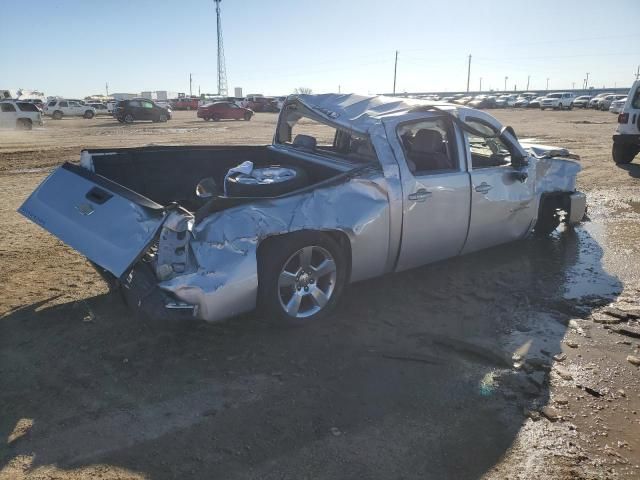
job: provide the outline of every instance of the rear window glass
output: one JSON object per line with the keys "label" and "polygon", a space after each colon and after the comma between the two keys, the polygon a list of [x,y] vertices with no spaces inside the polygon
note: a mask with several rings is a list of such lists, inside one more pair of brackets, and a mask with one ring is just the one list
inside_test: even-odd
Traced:
{"label": "rear window glass", "polygon": [[5,112],[14,112],[16,111],[14,105],[9,103],[1,103],[0,106],[0,111]]}
{"label": "rear window glass", "polygon": [[56,105],[57,101],[55,100],[51,101],[48,104],[48,106],[52,107]]}
{"label": "rear window glass", "polygon": [[561,98],[561,94],[550,94],[546,97],[549,98]]}
{"label": "rear window glass", "polygon": [[34,104],[23,102],[17,104],[19,108],[21,111],[32,112],[37,112],[39,111],[35,104]]}

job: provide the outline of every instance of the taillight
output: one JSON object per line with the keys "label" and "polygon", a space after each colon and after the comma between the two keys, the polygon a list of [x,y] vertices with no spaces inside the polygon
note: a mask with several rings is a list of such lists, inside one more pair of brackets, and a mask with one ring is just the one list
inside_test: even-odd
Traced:
{"label": "taillight", "polygon": [[628,123],[629,117],[629,113],[620,113],[618,116],[618,123],[620,124],[624,124]]}

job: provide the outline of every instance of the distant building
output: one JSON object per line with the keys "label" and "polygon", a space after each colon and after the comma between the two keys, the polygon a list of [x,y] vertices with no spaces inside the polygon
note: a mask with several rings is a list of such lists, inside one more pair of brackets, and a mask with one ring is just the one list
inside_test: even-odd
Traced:
{"label": "distant building", "polygon": [[241,98],[243,97],[242,93],[242,87],[235,87],[234,90],[234,97],[237,98]]}
{"label": "distant building", "polygon": [[167,91],[155,91],[156,97],[155,99],[162,101],[170,100],[171,99],[177,98],[179,94],[177,92]]}
{"label": "distant building", "polygon": [[157,98],[157,94],[156,92],[148,91],[142,91],[140,95],[141,97],[146,98],[150,100],[155,100],[159,98]]}

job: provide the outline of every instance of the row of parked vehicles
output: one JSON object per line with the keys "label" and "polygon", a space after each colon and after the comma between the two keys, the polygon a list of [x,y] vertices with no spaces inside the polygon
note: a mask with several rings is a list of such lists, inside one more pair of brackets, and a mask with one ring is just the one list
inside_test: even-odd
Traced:
{"label": "row of parked vehicles", "polygon": [[525,92],[520,94],[486,94],[472,95],[458,94],[450,96],[429,95],[418,98],[434,101],[442,101],[480,109],[503,108],[513,107],[520,108],[538,108],[542,110],[549,109],[560,110],[576,108],[590,108],[617,113],[621,112],[627,98],[627,94],[618,94],[609,92],[601,93],[595,96],[586,95],[578,96],[570,92],[556,92],[543,95],[533,92]]}

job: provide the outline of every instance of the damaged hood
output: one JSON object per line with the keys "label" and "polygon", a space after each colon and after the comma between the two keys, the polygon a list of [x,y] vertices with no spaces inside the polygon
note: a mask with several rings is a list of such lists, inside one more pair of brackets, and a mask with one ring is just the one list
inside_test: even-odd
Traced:
{"label": "damaged hood", "polygon": [[519,141],[520,145],[529,153],[539,158],[567,158],[575,160],[579,160],[579,156],[564,148],[533,143],[533,139],[525,139]]}

